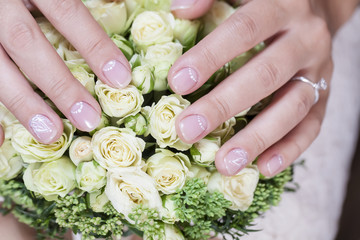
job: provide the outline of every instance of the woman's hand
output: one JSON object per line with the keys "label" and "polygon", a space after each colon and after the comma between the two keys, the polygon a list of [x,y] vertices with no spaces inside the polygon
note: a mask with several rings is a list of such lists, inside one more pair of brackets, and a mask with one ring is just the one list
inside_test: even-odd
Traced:
{"label": "woman's hand", "polygon": [[[244,66],[227,78],[212,91],[185,110],[177,119],[177,133],[184,142],[193,143],[204,137],[226,120],[245,110],[270,94],[275,93],[272,103],[244,128],[223,145],[216,155],[216,166],[223,175],[234,175],[258,157],[258,167],[264,176],[273,176],[285,169],[311,144],[318,134],[324,117],[329,90],[321,91],[319,101],[314,105],[315,91],[311,85],[298,81],[288,81],[295,76],[303,76],[315,83],[322,78],[326,79],[329,86],[333,67],[331,56],[331,34],[325,18],[323,1],[251,0],[241,7],[229,18],[204,39],[178,59],[171,69],[168,77],[171,88],[178,94],[186,95],[198,89],[217,70],[232,59],[255,46],[262,41],[267,41],[267,48],[260,53]],[[172,9],[178,17],[191,18],[199,17],[209,9],[213,1],[207,0],[173,0]]]}
{"label": "woman's hand", "polygon": [[[26,76],[52,100],[61,112],[79,129],[83,131],[90,131],[97,127],[100,121],[101,111],[99,104],[83,86],[74,77],[43,34],[28,9],[38,8],[56,28],[81,54],[98,77],[111,86],[121,88],[126,86],[131,80],[131,72],[129,63],[122,53],[93,18],[81,0],[23,0],[0,0],[0,83],[1,89],[0,100],[33,135],[39,141],[43,143],[52,143],[60,137],[63,131],[61,119],[34,91],[21,72],[18,67],[23,71]],[[3,140],[3,131],[0,129],[0,145]]]}

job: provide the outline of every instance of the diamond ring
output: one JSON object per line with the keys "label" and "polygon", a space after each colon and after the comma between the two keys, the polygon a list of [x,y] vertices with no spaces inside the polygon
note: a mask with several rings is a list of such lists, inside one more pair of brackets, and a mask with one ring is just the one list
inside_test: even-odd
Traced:
{"label": "diamond ring", "polygon": [[314,83],[312,82],[308,79],[302,76],[300,76],[292,78],[292,80],[298,80],[311,85],[314,88],[315,92],[315,97],[314,104],[318,102],[319,98],[319,90],[326,90],[327,88],[327,84],[325,79],[323,77],[318,83]]}

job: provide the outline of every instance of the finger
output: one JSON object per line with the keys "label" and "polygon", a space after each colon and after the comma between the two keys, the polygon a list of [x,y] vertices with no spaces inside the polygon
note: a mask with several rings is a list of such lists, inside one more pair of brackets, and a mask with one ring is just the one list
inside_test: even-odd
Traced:
{"label": "finger", "polygon": [[79,52],[84,57],[91,68],[100,79],[115,88],[124,88],[131,82],[131,69],[127,60],[120,50],[112,41],[100,26],[93,18],[88,10],[82,2],[78,0],[55,0],[51,1],[45,0],[31,0],[54,26]]}
{"label": "finger", "polygon": [[40,142],[47,144],[52,143],[58,139],[61,135],[63,130],[62,127],[62,123],[59,117],[52,110],[41,98],[40,96],[35,93],[30,85],[18,69],[8,57],[0,44],[0,73],[1,71],[0,80],[0,86],[2,87],[1,91],[0,100],[15,116],[32,135]]}
{"label": "finger", "polygon": [[312,106],[315,98],[314,90],[310,85],[293,81],[288,83],[278,92],[270,105],[258,115],[242,130],[225,143],[218,152],[216,156],[216,167],[223,175],[234,175],[251,162],[261,153],[266,149],[286,135],[290,131],[305,117]]}
{"label": "finger", "polygon": [[[261,173],[268,177],[274,176],[284,170],[292,164],[311,144],[315,140],[319,133],[321,128],[321,124],[325,114],[326,105],[329,91],[320,93],[320,100],[310,111],[306,118],[284,137],[269,148],[260,155],[257,164]],[[327,73],[327,79],[330,79],[330,75]],[[332,64],[327,67],[332,68]],[[332,70],[329,71],[331,74]]]}
{"label": "finger", "polygon": [[[306,53],[297,45],[293,44],[295,37],[291,35],[284,35],[284,37],[275,42],[265,50],[236,72],[235,72],[208,94],[197,101],[180,114],[177,119],[177,132],[179,136],[184,142],[193,143],[205,136],[222,123],[233,116],[250,107],[279,88],[299,70],[306,58]],[[201,126],[199,123],[199,115],[201,120]]]}
{"label": "finger", "polygon": [[1,147],[4,141],[4,132],[1,125],[0,126],[0,147]]}
{"label": "finger", "polygon": [[170,70],[168,77],[170,86],[177,94],[189,94],[197,89],[206,82],[213,73],[230,60],[253,47],[260,42],[278,32],[287,23],[287,18],[283,13],[279,11],[274,2],[259,0],[250,2],[238,10],[228,19],[210,34],[201,41],[194,47],[179,58]]}
{"label": "finger", "polygon": [[175,15],[179,18],[192,19],[198,18],[202,16],[211,9],[212,6],[215,0],[172,0],[171,9]]}
{"label": "finger", "polygon": [[[0,29],[3,29],[0,33],[0,41],[5,50],[9,55],[25,73],[55,104],[62,113],[79,129],[83,131],[90,131],[96,128],[100,121],[101,111],[99,104],[81,84],[78,80],[75,79],[62,60],[45,37],[38,26],[35,21],[20,0],[12,1],[6,1],[6,4],[2,3],[5,0],[0,0],[1,7],[0,10]],[[31,95],[35,101],[36,96]],[[11,14],[16,11],[19,14]]]}
{"label": "finger", "polygon": [[36,9],[36,7],[29,1],[31,0],[22,0],[26,8],[30,11],[32,11]]}

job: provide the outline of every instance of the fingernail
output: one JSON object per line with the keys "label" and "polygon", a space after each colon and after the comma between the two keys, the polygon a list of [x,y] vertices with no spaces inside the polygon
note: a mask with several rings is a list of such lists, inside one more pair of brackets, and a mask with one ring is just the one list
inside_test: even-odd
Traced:
{"label": "fingernail", "polygon": [[33,132],[35,134],[39,141],[45,144],[48,144],[52,142],[57,134],[57,130],[56,127],[51,120],[47,117],[43,115],[37,114],[30,121],[29,125]]}
{"label": "fingernail", "polygon": [[236,174],[243,168],[248,164],[248,153],[242,149],[238,148],[239,149],[234,149],[229,152],[224,159],[225,168],[229,176],[232,176]]}
{"label": "fingernail", "polygon": [[197,0],[173,0],[171,6],[171,10],[187,9],[191,7],[195,4]]}
{"label": "fingernail", "polygon": [[176,93],[182,93],[186,92],[195,86],[198,81],[198,75],[196,71],[194,69],[190,68],[183,68],[174,76],[173,81],[173,85],[175,89],[174,89]]}
{"label": "fingernail", "polygon": [[100,121],[101,120],[100,115],[93,107],[88,104],[84,102],[79,102],[74,104],[71,108],[71,114],[78,127],[80,130],[89,132],[93,130],[99,125]]}
{"label": "fingernail", "polygon": [[179,127],[181,132],[185,140],[190,142],[197,138],[198,137],[206,130],[207,126],[207,122],[205,118],[203,116],[199,115],[191,115],[181,120]]}
{"label": "fingernail", "polygon": [[267,163],[267,168],[270,175],[272,176],[276,174],[280,171],[282,167],[284,162],[282,156],[278,155],[274,155]]}
{"label": "fingernail", "polygon": [[103,68],[103,72],[108,81],[114,85],[115,87],[122,88],[126,87],[131,81],[131,74],[129,71],[123,64],[116,60],[112,60],[105,64]]}

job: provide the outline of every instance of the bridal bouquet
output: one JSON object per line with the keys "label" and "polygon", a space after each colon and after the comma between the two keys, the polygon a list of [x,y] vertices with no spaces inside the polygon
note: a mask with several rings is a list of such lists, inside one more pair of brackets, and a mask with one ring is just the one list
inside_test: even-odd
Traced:
{"label": "bridal bouquet", "polygon": [[[265,46],[260,44],[222,67],[197,91],[185,97],[171,93],[167,83],[167,74],[174,61],[234,12],[236,8],[222,1],[216,2],[212,10],[203,18],[191,21],[174,18],[170,11],[170,0],[128,0],[122,1],[88,0],[84,2],[94,17],[128,59],[132,67],[132,83],[124,89],[115,89],[105,84],[93,74],[84,60],[65,38],[59,34],[45,18],[36,18],[40,28],[75,76],[99,102],[103,111],[101,124],[91,133],[78,131],[67,119],[63,119],[64,131],[60,139],[51,145],[40,144],[14,117],[4,106],[0,105],[0,119],[5,131],[5,141],[0,150],[0,194],[4,199],[1,209],[3,213],[11,213],[22,222],[36,229],[40,238],[63,238],[63,234],[69,230],[81,234],[83,239],[93,239],[97,238],[116,239],[135,233],[146,239],[207,239],[221,234],[226,239],[237,239],[252,230],[254,219],[279,202],[286,184],[292,180],[292,168],[287,169],[273,178],[265,178],[259,172],[255,164],[249,165],[235,176],[227,177],[218,173],[214,165],[215,153],[234,133],[244,127],[269,102],[267,98],[249,109],[228,120],[203,139],[193,145],[182,142],[175,132],[175,120],[178,114],[195,101],[210,91],[225,78],[244,64]],[[55,111],[61,114],[46,96],[37,90]]]}

